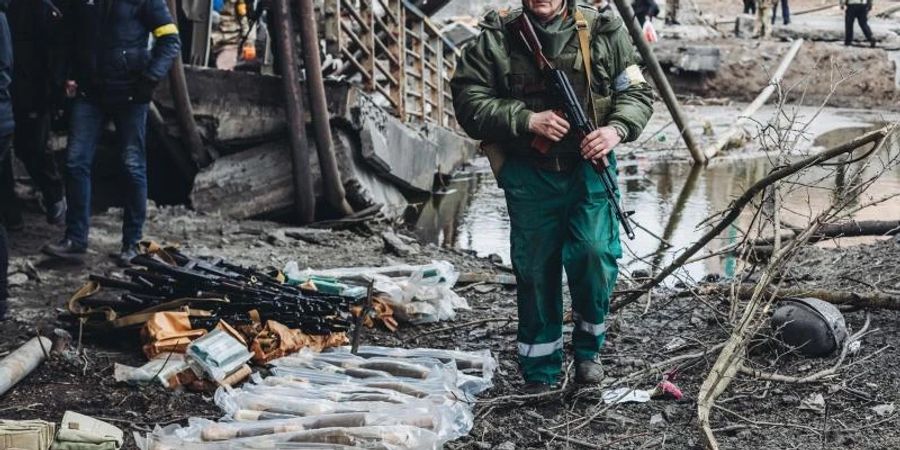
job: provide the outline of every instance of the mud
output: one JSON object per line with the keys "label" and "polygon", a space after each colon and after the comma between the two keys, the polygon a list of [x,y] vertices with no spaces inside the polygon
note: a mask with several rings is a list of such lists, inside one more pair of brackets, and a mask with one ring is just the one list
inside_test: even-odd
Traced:
{"label": "mud", "polygon": [[[515,362],[515,292],[498,286],[484,285],[477,289],[458,286],[473,308],[460,314],[456,322],[417,327],[403,326],[396,334],[380,329],[365,332],[363,341],[383,345],[473,349],[488,347],[501,361],[495,385],[475,408],[480,415],[470,437],[450,444],[449,448],[495,448],[509,441],[516,448],[567,448],[568,443],[541,434],[537,429],[558,427],[553,432],[609,448],[694,448],[698,442],[695,395],[715,355],[681,368],[676,382],[686,393],[685,400],[616,405],[579,430],[572,429],[600,403],[597,389],[582,389],[543,401],[512,405],[492,403],[492,399],[517,392],[521,385]],[[879,330],[863,339],[861,352],[848,360],[839,376],[822,384],[798,385],[766,383],[740,377],[718,403],[725,409],[714,411],[713,424],[724,448],[890,448],[900,441],[897,415],[879,417],[871,407],[900,401],[899,354],[891,343],[900,330],[898,312],[872,311],[872,328]],[[125,448],[133,448],[131,432],[145,432],[155,426],[185,421],[188,416],[216,417],[221,414],[207,394],[169,392],[157,387],[136,388],[112,381],[113,362],[136,365],[144,361],[134,336],[94,336],[84,338],[85,358],[77,361],[51,360],[1,398],[0,417],[59,420],[66,408],[107,419],[124,428],[129,440]],[[334,233],[320,244],[275,239],[266,233],[280,225],[264,222],[238,222],[196,214],[181,208],[153,208],[147,236],[161,241],[178,242],[192,254],[217,254],[248,264],[279,266],[294,258],[304,265],[323,267],[397,263],[397,258],[385,252],[380,232],[387,224],[373,224]],[[610,381],[676,355],[700,351],[725,339],[727,305],[718,298],[680,298],[665,290],[656,293],[652,303],[632,306],[617,316],[602,356]],[[11,235],[14,264],[32,263],[40,276],[12,289],[13,319],[0,324],[0,351],[10,351],[40,330],[55,326],[55,318],[68,296],[84,281],[87,271],[105,273],[116,271],[106,254],[117,249],[118,215],[115,211],[93,217],[92,251],[85,267],[52,266],[35,254],[40,244],[60,230],[42,224],[36,212],[29,213],[30,228]],[[851,290],[867,282],[886,290],[900,290],[900,275],[895,271],[900,258],[900,243],[889,239],[869,245],[834,249],[809,249],[789,272],[797,282]],[[463,251],[422,244],[419,253],[405,261],[426,262],[436,258],[451,260],[462,272],[503,272],[503,268]],[[782,374],[808,373],[833,364],[835,358],[809,359],[783,354],[764,345],[755,351],[755,359]],[[799,409],[801,400],[813,393],[824,394],[829,415]],[[632,386],[647,389],[659,381],[659,373],[637,379]],[[846,314],[850,326],[858,330],[864,319],[864,311]],[[466,326],[467,321],[504,317],[512,320]],[[455,323],[453,330],[421,335]],[[664,420],[651,424],[651,418],[659,413]]]}
{"label": "mud", "polygon": [[[894,111],[900,110],[900,92],[897,88],[895,64],[883,49],[848,48],[839,43],[806,41],[783,78],[782,87],[785,97],[792,102],[802,99],[808,104],[824,103],[830,106],[848,108],[877,108]],[[678,94],[692,94],[707,98],[724,98],[738,102],[750,102],[769,84],[771,75],[780,63],[782,56],[790,46],[790,42],[724,39],[697,42],[669,41],[658,44],[664,47],[676,47],[692,44],[717,47],[721,53],[722,63],[718,71],[708,75],[689,72],[669,74],[671,81]]]}

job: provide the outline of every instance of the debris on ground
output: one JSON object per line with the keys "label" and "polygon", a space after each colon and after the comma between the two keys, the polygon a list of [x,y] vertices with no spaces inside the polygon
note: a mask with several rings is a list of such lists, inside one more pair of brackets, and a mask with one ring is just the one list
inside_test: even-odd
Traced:
{"label": "debris on ground", "polygon": [[7,391],[32,372],[40,364],[48,357],[53,343],[49,339],[42,337],[34,337],[26,343],[1,360],[0,361],[0,396]]}
{"label": "debris on ground", "polygon": [[449,441],[467,435],[473,425],[473,416],[468,402],[477,394],[489,388],[496,363],[487,352],[463,352],[428,349],[407,350],[398,348],[361,347],[357,356],[342,347],[320,354],[307,350],[272,361],[271,376],[254,376],[253,382],[237,389],[221,388],[215,394],[215,402],[226,414],[225,420],[218,422],[198,418],[188,420],[188,427],[174,426],[158,428],[137,441],[143,450],[162,448],[190,448],[201,443],[219,443],[235,446],[273,447],[282,442],[315,444],[336,443],[352,446],[381,446],[394,449],[413,449],[436,448]]}
{"label": "debris on ground", "polygon": [[122,430],[113,425],[91,417],[71,411],[66,411],[52,447],[53,450],[117,450],[122,447],[124,440],[124,434]]}
{"label": "debris on ground", "polygon": [[469,306],[465,299],[452,290],[460,275],[450,262],[433,260],[431,264],[419,265],[399,265],[380,267],[361,267],[321,270],[307,269],[301,271],[297,262],[289,262],[283,270],[289,284],[304,286],[308,283],[317,290],[321,289],[327,292],[365,292],[368,285],[372,285],[374,299],[389,305],[393,315],[403,322],[414,324],[422,324],[455,319],[457,310],[468,310]]}
{"label": "debris on ground", "polygon": [[48,450],[52,444],[56,431],[56,424],[41,420],[4,420],[0,419],[0,449],[7,450]]}

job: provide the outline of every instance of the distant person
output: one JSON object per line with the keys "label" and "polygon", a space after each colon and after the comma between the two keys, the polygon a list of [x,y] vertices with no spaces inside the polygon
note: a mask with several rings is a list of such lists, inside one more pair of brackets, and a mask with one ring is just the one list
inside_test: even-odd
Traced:
{"label": "distant person", "polygon": [[874,48],[876,43],[871,30],[868,24],[868,14],[871,9],[873,4],[873,0],[841,0],[841,8],[845,10],[845,46],[849,46],[853,43],[854,23],[857,20],[866,38],[870,42],[870,46]]}
{"label": "distant person", "polygon": [[760,0],[757,4],[756,27],[755,34],[757,38],[763,39],[769,37],[771,33],[771,26],[769,20],[769,10],[776,0]]}
{"label": "distant person", "polygon": [[[136,254],[137,244],[142,237],[147,205],[147,183],[145,141],[147,116],[153,91],[179,54],[180,42],[177,29],[164,0],[84,0],[73,6],[72,21],[78,25],[71,46],[74,79],[66,84],[75,98],[72,108],[68,145],[66,194],[68,205],[65,235],[59,242],[45,245],[42,252],[55,257],[79,261],[84,257],[88,245],[91,205],[91,173],[98,141],[108,120],[112,120],[116,128],[118,153],[123,163],[126,183],[123,188],[125,198],[121,250],[117,257],[117,264],[127,266]],[[154,36],[152,50],[148,45],[150,35]]]}
{"label": "distant person", "polygon": [[[0,184],[12,181],[10,143],[14,129],[14,116],[11,102],[10,89],[13,72],[13,55],[11,38],[6,16],[10,0],[0,0]],[[7,311],[7,299],[8,245],[6,231],[4,225],[0,221],[0,320],[5,319]],[[9,202],[0,202],[0,212],[4,212],[5,208],[9,206]]]}
{"label": "distant person", "polygon": [[679,0],[666,0],[666,12],[665,25],[680,25],[680,23],[677,19],[677,15],[679,6]]}
{"label": "distant person", "polygon": [[[16,59],[12,89],[13,108],[16,126],[13,144],[16,156],[21,160],[33,182],[41,193],[43,205],[48,223],[60,224],[65,220],[66,207],[62,178],[53,154],[48,144],[52,115],[61,106],[65,73],[63,45],[66,34],[63,29],[64,12],[51,0],[11,0],[8,13],[13,48]],[[21,217],[21,212],[16,211],[12,214]],[[19,208],[17,200],[12,207]]]}
{"label": "distant person", "polygon": [[655,19],[661,10],[655,0],[634,0],[632,5],[635,15],[641,26],[643,26],[647,19]]}
{"label": "distant person", "polygon": [[757,4],[756,0],[745,0],[743,1],[744,7],[743,13],[746,14],[756,14]]}
{"label": "distant person", "polygon": [[[782,13],[783,23],[785,25],[790,25],[790,15],[789,0],[780,0]],[[773,10],[771,18],[771,23],[773,26],[776,22],[779,4],[777,0],[773,2]]]}

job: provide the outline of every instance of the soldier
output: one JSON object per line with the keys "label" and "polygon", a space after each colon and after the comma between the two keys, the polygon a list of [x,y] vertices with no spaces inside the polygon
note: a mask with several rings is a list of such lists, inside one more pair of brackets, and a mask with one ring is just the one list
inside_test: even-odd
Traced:
{"label": "soldier", "polygon": [[[484,17],[481,34],[463,52],[451,83],[456,114],[461,127],[472,137],[496,144],[491,160],[499,185],[504,189],[511,223],[511,258],[517,280],[518,312],[518,354],[527,392],[546,392],[557,379],[563,361],[561,268],[565,268],[571,293],[575,327],[573,339],[577,383],[599,383],[604,376],[598,355],[606,336],[605,319],[618,271],[616,260],[621,256],[618,223],[600,180],[587,160],[608,157],[614,171],[615,159],[611,152],[618,143],[637,139],[651,114],[652,91],[639,70],[636,56],[623,23],[609,8],[598,10],[563,0],[523,0],[524,8],[505,13],[491,12]],[[568,75],[579,99],[601,127],[580,141],[568,133],[569,123],[553,111],[561,107],[559,98],[547,90],[532,53],[504,27],[522,14],[529,14],[547,57]],[[546,157],[529,147],[536,135],[555,142]],[[586,48],[589,58],[581,58]]]}
{"label": "soldier", "polygon": [[768,12],[772,7],[775,0],[760,0],[757,5],[756,29],[755,31],[756,37],[761,39],[768,38],[771,33],[771,26],[769,20],[769,14]]}
{"label": "soldier", "polygon": [[841,0],[841,9],[845,9],[845,46],[849,46],[853,43],[854,27],[854,22],[858,21],[861,28],[871,47],[876,47],[876,41],[868,24],[868,14],[872,7],[873,0]]}
{"label": "soldier", "polygon": [[679,25],[680,23],[677,19],[677,15],[679,7],[679,0],[666,0],[666,12],[665,25]]}

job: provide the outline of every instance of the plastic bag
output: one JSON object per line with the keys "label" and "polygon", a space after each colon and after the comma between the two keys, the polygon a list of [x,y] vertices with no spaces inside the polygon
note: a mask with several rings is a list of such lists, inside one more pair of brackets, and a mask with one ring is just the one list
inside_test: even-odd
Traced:
{"label": "plastic bag", "polygon": [[[346,352],[324,353],[314,353],[305,349],[297,353],[274,360],[270,364],[276,368],[295,369],[304,369],[314,371],[324,375],[335,375],[342,376],[346,383],[357,379],[422,380],[432,379],[446,381],[448,385],[455,387],[458,371],[453,363],[445,363],[433,358],[399,358],[385,357],[363,358]],[[330,384],[337,381],[327,381],[322,384]]]}
{"label": "plastic bag", "polygon": [[649,19],[644,22],[643,29],[643,33],[645,40],[649,43],[655,43],[659,41],[659,37],[656,31],[654,25],[653,27],[652,23]]}
{"label": "plastic bag", "polygon": [[311,281],[316,285],[316,279],[338,280],[343,283],[367,286],[371,281],[378,296],[392,307],[396,316],[403,321],[416,324],[455,319],[456,309],[469,309],[468,302],[452,290],[460,274],[448,261],[433,261],[426,265],[402,265],[382,267],[366,267],[319,270],[308,269],[300,270],[296,262],[289,262],[283,269],[289,283],[300,284]]}
{"label": "plastic bag", "polygon": [[208,442],[194,441],[189,438],[195,431],[178,425],[171,425],[164,428],[157,428],[143,437],[135,432],[135,440],[140,450],[206,450],[295,449],[377,449],[381,450],[430,449],[438,449],[442,443],[435,433],[421,428],[401,425],[391,426],[375,426],[352,428],[328,428],[241,438],[224,441]]}
{"label": "plastic bag", "polygon": [[189,368],[184,355],[177,353],[161,353],[141,367],[133,367],[116,363],[114,365],[114,379],[118,382],[125,382],[131,384],[140,384],[149,383],[155,380],[159,382],[163,387],[169,388],[171,385],[170,381],[173,376]]}
{"label": "plastic bag", "polygon": [[[475,352],[468,352],[453,350],[422,348],[411,349],[371,346],[360,346],[356,355],[364,357],[374,357],[383,356],[408,359],[413,358],[433,358],[445,363],[454,363],[457,369],[462,373],[457,376],[457,386],[468,394],[475,395],[492,387],[492,379],[498,363],[492,356],[489,350],[483,350]],[[350,353],[350,347],[339,347],[330,349],[324,354],[333,353]]]}

